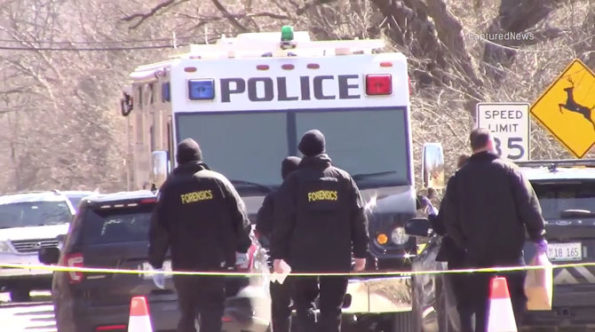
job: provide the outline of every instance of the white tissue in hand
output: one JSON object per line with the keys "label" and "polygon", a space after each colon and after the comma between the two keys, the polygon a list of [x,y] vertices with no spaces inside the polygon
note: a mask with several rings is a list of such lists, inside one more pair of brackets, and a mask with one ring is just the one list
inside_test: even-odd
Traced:
{"label": "white tissue in hand", "polygon": [[288,275],[291,273],[291,266],[287,264],[284,260],[281,260],[280,265],[281,271],[280,273],[274,272],[271,276],[271,281],[276,282],[280,284],[283,284]]}

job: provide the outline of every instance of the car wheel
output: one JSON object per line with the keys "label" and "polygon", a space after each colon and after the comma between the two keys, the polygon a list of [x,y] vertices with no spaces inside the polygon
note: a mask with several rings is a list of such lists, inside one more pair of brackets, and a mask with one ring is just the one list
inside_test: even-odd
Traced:
{"label": "car wheel", "polygon": [[31,300],[30,293],[29,289],[17,288],[19,289],[16,289],[10,290],[10,297],[12,302],[26,302]]}

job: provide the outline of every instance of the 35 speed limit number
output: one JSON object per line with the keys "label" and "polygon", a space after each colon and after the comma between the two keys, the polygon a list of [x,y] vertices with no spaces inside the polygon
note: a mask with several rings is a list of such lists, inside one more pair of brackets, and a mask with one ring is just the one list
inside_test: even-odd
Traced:
{"label": "35 speed limit number", "polygon": [[516,161],[520,161],[529,160],[529,134],[530,130],[529,119],[529,103],[478,103],[476,110],[477,128],[485,128],[491,131],[494,137],[496,151],[501,157]]}

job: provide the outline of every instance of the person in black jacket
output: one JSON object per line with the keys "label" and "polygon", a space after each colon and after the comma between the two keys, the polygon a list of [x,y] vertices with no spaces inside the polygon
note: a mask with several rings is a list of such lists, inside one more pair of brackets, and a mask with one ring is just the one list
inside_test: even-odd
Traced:
{"label": "person in black jacket", "polygon": [[[357,185],[348,173],[332,165],[330,159],[325,153],[325,137],[319,130],[310,130],[303,135],[298,147],[304,156],[297,170],[290,174],[279,190],[275,206],[275,220],[278,224],[273,228],[272,251],[275,272],[282,273],[283,260],[287,262],[295,272],[348,272],[351,268],[352,253],[355,258],[355,271],[362,271],[365,267],[368,243],[367,219]],[[297,314],[296,330],[307,332],[316,331],[313,303],[319,295],[320,316],[318,322],[318,331],[338,332],[341,324],[341,309],[347,286],[347,277],[340,276],[336,277],[296,277],[292,280],[293,290],[293,298]]]}
{"label": "person in black jacket", "polygon": [[[272,331],[277,332],[289,332],[291,324],[291,291],[289,281],[282,284],[275,282],[270,283],[271,308],[272,324]],[[270,248],[270,241],[275,224],[274,217],[274,210],[276,191],[272,191],[264,198],[263,203],[257,214],[256,221],[256,230],[259,235],[259,240],[264,248]],[[297,168],[301,160],[299,157],[290,156],[283,159],[281,169],[282,179],[285,180],[289,174]]]}
{"label": "person in black jacket", "polygon": [[[449,181],[440,212],[447,233],[457,247],[464,251],[464,267],[516,266],[524,264],[522,252],[527,232],[539,252],[544,252],[546,248],[544,223],[539,202],[532,187],[516,165],[499,158],[494,152],[494,143],[490,132],[486,129],[476,129],[471,132],[470,138],[473,154]],[[475,331],[485,331],[487,310],[489,302],[489,283],[494,274],[486,273],[475,273],[456,279],[461,285],[455,287],[458,309],[463,332],[473,331],[473,316],[475,316]],[[521,321],[526,305],[526,299],[523,288],[525,273],[521,272],[499,273],[506,276],[517,325],[521,325]]]}
{"label": "person in black jacket", "polygon": [[[236,252],[245,253],[251,244],[248,232],[249,223],[243,202],[233,186],[223,175],[210,170],[202,160],[202,155],[199,145],[192,139],[188,138],[180,142],[177,148],[177,161],[179,165],[160,188],[157,205],[153,213],[150,230],[149,263],[158,270],[162,267],[167,250],[171,250],[172,266],[174,270],[193,271],[222,271],[235,267]],[[221,318],[223,314],[225,295],[223,277],[201,276],[184,276],[176,275],[173,279],[177,291],[181,315],[178,327],[179,332],[195,332],[195,320],[198,312],[200,316],[200,332],[221,332]]]}
{"label": "person in black jacket", "polygon": [[[447,262],[449,269],[454,269],[463,268],[465,262],[463,249],[458,247],[452,239],[446,232],[446,228],[442,219],[442,213],[429,213],[428,218],[432,224],[432,228],[438,235],[442,236],[441,245],[436,257],[436,261],[442,261]],[[458,157],[457,164],[457,170],[461,168],[466,163],[470,156],[466,154],[462,154]],[[446,278],[456,278],[456,275],[445,275]],[[442,203],[440,209],[442,211]]]}

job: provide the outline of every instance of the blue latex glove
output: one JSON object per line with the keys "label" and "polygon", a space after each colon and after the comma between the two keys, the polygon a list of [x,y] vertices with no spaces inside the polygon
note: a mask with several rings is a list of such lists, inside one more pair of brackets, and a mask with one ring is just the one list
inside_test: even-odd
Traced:
{"label": "blue latex glove", "polygon": [[[156,273],[152,275],[152,278],[155,285],[157,287],[160,289],[165,289],[165,274],[161,273]],[[155,269],[152,271],[158,272],[162,272],[164,271],[163,268],[158,268],[160,269]]]}
{"label": "blue latex glove", "polygon": [[423,207],[425,213],[429,215],[434,215],[435,217],[438,213],[438,210],[432,205],[431,201],[428,197],[424,196],[421,196],[421,201],[422,209]]}
{"label": "blue latex glove", "polygon": [[546,253],[547,255],[548,242],[544,239],[540,240],[542,241],[536,242],[535,241],[535,246],[537,254],[542,254]]}

